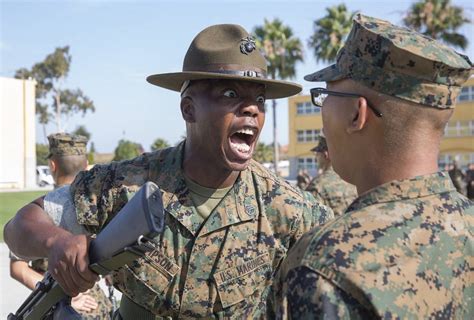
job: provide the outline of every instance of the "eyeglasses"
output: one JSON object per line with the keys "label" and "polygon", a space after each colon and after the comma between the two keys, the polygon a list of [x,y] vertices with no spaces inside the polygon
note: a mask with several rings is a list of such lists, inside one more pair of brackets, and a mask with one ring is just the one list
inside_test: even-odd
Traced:
{"label": "eyeglasses", "polygon": [[[328,95],[331,95],[341,97],[347,97],[358,98],[362,97],[366,99],[367,100],[364,96],[357,94],[332,91],[331,91],[324,88],[312,88],[310,90],[312,103],[316,106],[322,108],[324,100],[326,99]],[[372,110],[377,117],[382,117],[382,113],[375,108],[367,101],[367,103],[368,107]]]}

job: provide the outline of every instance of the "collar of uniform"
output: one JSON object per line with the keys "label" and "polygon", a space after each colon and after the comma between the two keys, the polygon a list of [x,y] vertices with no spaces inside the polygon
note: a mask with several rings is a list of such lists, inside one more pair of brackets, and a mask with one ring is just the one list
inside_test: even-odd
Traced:
{"label": "collar of uniform", "polygon": [[455,191],[455,189],[448,175],[444,172],[438,172],[436,173],[419,176],[413,178],[402,180],[396,180],[383,184],[372,189],[359,196],[349,207],[346,212],[358,210],[376,203],[383,203],[418,198],[436,194]]}
{"label": "collar of uniform", "polygon": [[204,235],[229,226],[238,223],[255,219],[258,212],[258,205],[251,172],[248,167],[246,170],[242,171],[234,184],[233,188],[229,192],[222,200],[210,215],[204,224],[202,229],[199,235]]}
{"label": "collar of uniform", "polygon": [[150,180],[156,182],[162,192],[162,198],[165,211],[171,215],[190,232],[194,235],[198,232],[202,224],[202,218],[196,212],[190,194],[189,190],[186,185],[183,172],[181,168],[183,157],[185,140],[175,147],[168,149],[169,152],[150,165],[149,176]]}
{"label": "collar of uniform", "polygon": [[184,150],[185,140],[175,148],[171,148],[169,153],[158,161],[150,166],[150,180],[155,181],[162,191],[163,204],[166,212],[174,217],[195,236],[198,232],[202,235],[225,227],[229,225],[253,219],[256,216],[258,207],[253,182],[252,175],[249,168],[241,172],[234,186],[222,200],[210,215],[203,225],[203,220],[196,211],[190,195],[190,192],[185,182],[184,173],[182,169],[182,162],[184,154]]}

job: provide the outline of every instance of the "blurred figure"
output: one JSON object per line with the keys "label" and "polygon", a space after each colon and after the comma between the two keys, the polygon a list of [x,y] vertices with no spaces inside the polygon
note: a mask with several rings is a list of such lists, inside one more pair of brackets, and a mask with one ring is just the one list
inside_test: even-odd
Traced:
{"label": "blurred figure", "polygon": [[465,181],[466,181],[467,189],[467,196],[470,200],[474,200],[474,164],[470,163],[468,169],[466,172]]}
{"label": "blurred figure", "polygon": [[297,185],[301,190],[305,190],[308,185],[310,181],[309,175],[306,173],[305,175],[305,170],[301,169],[298,172],[297,181]]}
{"label": "blurred figure", "polygon": [[[69,185],[74,179],[77,173],[86,169],[88,164],[87,160],[86,149],[87,140],[84,136],[73,135],[62,133],[59,133],[48,136],[50,152],[48,156],[50,170],[55,183],[55,189],[65,185]],[[112,306],[98,284],[87,292],[72,298],[71,303],[72,307],[82,315],[83,319],[109,319]],[[13,278],[32,290],[35,288],[36,283],[43,279],[43,275],[48,269],[47,259],[40,259],[29,262],[22,259],[10,253],[10,273]]]}
{"label": "blurred figure", "polygon": [[347,208],[357,196],[357,191],[355,187],[341,179],[339,175],[334,171],[329,156],[326,140],[323,136],[318,136],[316,146],[311,150],[315,155],[316,161],[321,172],[318,176],[311,181],[306,189],[309,192],[314,196],[317,201],[332,208],[335,215],[336,216],[342,215]]}
{"label": "blurred figure", "polygon": [[464,181],[466,176],[458,166],[458,163],[455,161],[453,161],[452,167],[448,172],[451,179],[455,187],[458,192],[465,195],[466,193],[464,189]]}

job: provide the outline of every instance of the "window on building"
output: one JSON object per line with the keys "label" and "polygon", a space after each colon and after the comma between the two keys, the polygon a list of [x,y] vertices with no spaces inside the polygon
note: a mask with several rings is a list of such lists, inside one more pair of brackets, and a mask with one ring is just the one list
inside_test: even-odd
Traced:
{"label": "window on building", "polygon": [[459,102],[466,101],[474,101],[474,86],[465,86],[467,87],[463,87],[459,96],[458,99]]}
{"label": "window on building", "polygon": [[320,113],[320,108],[317,107],[313,105],[311,101],[307,101],[309,102],[299,103],[296,104],[297,110],[297,114],[300,115],[304,115],[315,114]]}
{"label": "window on building", "polygon": [[471,121],[450,121],[446,126],[444,132],[445,137],[457,137],[470,136],[474,136],[474,120],[469,120]]}
{"label": "window on building", "polygon": [[316,141],[316,137],[320,134],[320,130],[318,129],[311,129],[309,130],[298,130],[297,133],[297,141],[300,142],[311,142]]}
{"label": "window on building", "polygon": [[298,158],[298,170],[302,169],[305,170],[312,170],[316,169],[316,164],[315,159],[311,157],[306,157],[308,158]]}

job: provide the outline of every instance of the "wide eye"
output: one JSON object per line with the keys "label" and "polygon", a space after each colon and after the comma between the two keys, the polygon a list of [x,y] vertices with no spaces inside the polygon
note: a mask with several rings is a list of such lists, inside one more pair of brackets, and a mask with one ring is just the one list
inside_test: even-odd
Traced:
{"label": "wide eye", "polygon": [[265,102],[265,96],[263,95],[259,95],[256,99],[257,103],[262,104],[266,103]]}
{"label": "wide eye", "polygon": [[224,92],[224,96],[231,98],[237,98],[237,96],[238,96],[236,91],[231,89],[226,89]]}

